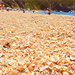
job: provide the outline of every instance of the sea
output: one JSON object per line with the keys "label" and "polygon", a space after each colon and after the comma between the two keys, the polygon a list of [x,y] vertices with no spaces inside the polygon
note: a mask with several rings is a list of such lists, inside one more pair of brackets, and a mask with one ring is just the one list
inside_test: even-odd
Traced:
{"label": "sea", "polygon": [[[70,15],[75,16],[75,12],[65,12],[61,11],[59,12],[51,12],[51,14],[55,14],[64,15]],[[45,14],[45,12],[43,11],[38,11],[37,14]]]}

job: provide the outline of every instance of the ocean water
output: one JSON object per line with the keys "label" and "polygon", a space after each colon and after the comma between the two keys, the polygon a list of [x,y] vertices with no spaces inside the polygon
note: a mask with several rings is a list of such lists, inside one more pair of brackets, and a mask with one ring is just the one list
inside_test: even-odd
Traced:
{"label": "ocean water", "polygon": [[[51,14],[55,14],[64,15],[70,15],[75,16],[75,12],[66,12],[60,11],[62,12],[51,12]],[[37,12],[37,14],[45,14],[45,12]]]}

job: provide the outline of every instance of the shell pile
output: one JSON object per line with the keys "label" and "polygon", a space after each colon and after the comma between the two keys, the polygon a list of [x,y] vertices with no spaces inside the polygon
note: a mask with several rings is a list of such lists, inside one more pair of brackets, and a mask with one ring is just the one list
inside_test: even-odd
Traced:
{"label": "shell pile", "polygon": [[53,15],[55,14],[49,15],[42,15],[25,13],[14,11],[5,12],[7,11],[3,12],[0,12],[0,75],[75,75],[75,18],[74,16],[62,15]]}

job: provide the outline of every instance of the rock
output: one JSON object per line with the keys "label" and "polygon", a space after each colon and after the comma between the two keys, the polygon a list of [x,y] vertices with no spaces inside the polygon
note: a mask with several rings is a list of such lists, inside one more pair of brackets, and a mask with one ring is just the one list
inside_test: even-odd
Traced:
{"label": "rock", "polygon": [[12,46],[16,47],[16,43],[14,43],[10,46]]}
{"label": "rock", "polygon": [[12,30],[11,33],[14,33]]}
{"label": "rock", "polygon": [[5,28],[0,28],[0,30],[3,30]]}
{"label": "rock", "polygon": [[6,48],[10,48],[10,43],[8,42],[4,44],[3,47]]}

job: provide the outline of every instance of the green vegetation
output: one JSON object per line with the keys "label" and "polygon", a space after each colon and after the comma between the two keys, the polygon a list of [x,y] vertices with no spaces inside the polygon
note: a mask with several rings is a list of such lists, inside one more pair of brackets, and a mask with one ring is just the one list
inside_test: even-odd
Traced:
{"label": "green vegetation", "polygon": [[33,9],[40,10],[38,9],[42,10],[45,10],[47,8],[51,8],[53,10],[61,11],[59,10],[66,11],[70,11],[68,10],[72,9],[73,5],[73,0],[3,0],[3,1],[6,7],[7,6],[14,7],[18,7],[18,6],[22,8],[30,8],[31,10]]}
{"label": "green vegetation", "polygon": [[18,5],[15,1],[11,0],[3,0],[4,3],[6,7],[12,7],[10,8],[18,7]]}

